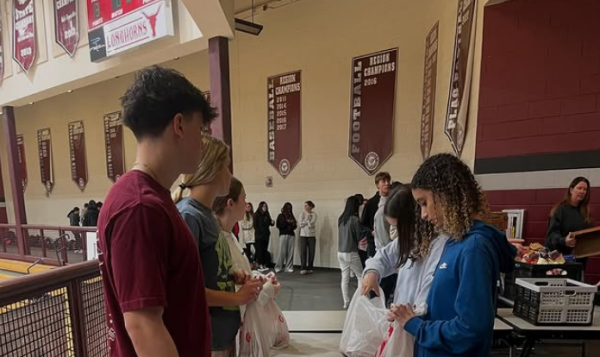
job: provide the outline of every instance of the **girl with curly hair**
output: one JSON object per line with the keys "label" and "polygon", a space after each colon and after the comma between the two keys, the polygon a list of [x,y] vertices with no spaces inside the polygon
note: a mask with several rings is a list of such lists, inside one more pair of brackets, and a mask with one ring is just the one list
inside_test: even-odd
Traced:
{"label": "girl with curly hair", "polygon": [[[418,305],[425,302],[430,289],[434,273],[446,242],[449,237],[443,233],[439,234],[434,231],[434,227],[428,222],[420,219],[420,211],[413,197],[410,185],[402,185],[392,191],[384,208],[385,216],[391,226],[396,227],[398,238],[376,253],[374,258],[367,260],[362,282],[362,294],[366,295],[373,291],[378,295],[378,285],[382,279],[397,272],[397,279],[393,302],[397,304],[403,304]],[[399,357],[413,357],[414,338],[410,334],[404,337],[403,351],[394,351],[399,353]]]}
{"label": "girl with curly hair", "polygon": [[438,154],[423,163],[414,176],[412,182],[412,193],[421,211],[421,218],[433,224],[438,231],[443,232],[451,237],[446,243],[434,275],[427,301],[428,311],[423,317],[416,316],[411,306],[407,304],[392,307],[389,318],[397,321],[409,333],[415,337],[415,357],[448,357],[452,356],[471,357],[489,356],[492,345],[497,283],[501,272],[513,269],[516,250],[507,240],[505,234],[494,227],[480,221],[488,210],[485,195],[468,166],[452,154]]}

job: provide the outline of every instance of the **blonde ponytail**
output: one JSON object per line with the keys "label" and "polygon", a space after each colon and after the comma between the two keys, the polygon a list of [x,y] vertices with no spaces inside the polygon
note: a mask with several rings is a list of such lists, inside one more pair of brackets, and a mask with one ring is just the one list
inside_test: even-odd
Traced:
{"label": "blonde ponytail", "polygon": [[172,194],[172,198],[175,203],[178,203],[185,196],[183,196],[185,189],[190,189],[196,186],[204,185],[213,181],[223,166],[228,166],[230,152],[229,148],[222,140],[203,134],[202,136],[203,146],[204,146],[202,159],[195,173],[191,174],[181,175],[181,184],[176,188]]}

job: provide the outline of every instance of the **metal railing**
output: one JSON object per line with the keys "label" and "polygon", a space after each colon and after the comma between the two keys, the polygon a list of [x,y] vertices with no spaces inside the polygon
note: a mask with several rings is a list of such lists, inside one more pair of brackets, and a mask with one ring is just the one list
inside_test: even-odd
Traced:
{"label": "metal railing", "polygon": [[109,355],[106,337],[105,310],[102,283],[97,260],[92,260],[0,282],[0,357],[34,357],[45,356],[104,357]]}
{"label": "metal railing", "polygon": [[[0,224],[0,258],[33,262],[38,261],[41,257],[43,264],[60,266],[66,264],[86,261],[88,248],[87,243],[87,234],[96,232],[96,227],[90,227],[50,226],[42,225],[23,225],[19,228],[15,225],[5,224]],[[25,254],[19,254],[19,243],[24,247]],[[20,229],[22,234],[18,234],[17,229]],[[24,240],[19,242],[19,235]]]}

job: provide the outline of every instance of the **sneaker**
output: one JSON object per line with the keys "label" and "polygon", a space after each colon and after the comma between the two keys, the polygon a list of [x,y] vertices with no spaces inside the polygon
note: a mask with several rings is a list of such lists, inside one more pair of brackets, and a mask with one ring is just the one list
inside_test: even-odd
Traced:
{"label": "sneaker", "polygon": [[343,306],[344,311],[345,310],[348,309],[349,305],[348,301],[347,303],[346,301]]}
{"label": "sneaker", "polygon": [[286,273],[292,273],[295,271],[292,269],[288,269],[287,268]]}
{"label": "sneaker", "polygon": [[313,270],[308,270],[308,274],[313,274],[314,273]]}
{"label": "sneaker", "polygon": [[262,267],[257,270],[260,272],[264,272],[269,270],[269,268],[263,267]]}
{"label": "sneaker", "polygon": [[277,268],[275,269],[275,273],[280,273],[281,271],[281,269]]}
{"label": "sneaker", "polygon": [[301,275],[307,275],[308,273],[308,271],[306,270],[302,270],[301,273]]}

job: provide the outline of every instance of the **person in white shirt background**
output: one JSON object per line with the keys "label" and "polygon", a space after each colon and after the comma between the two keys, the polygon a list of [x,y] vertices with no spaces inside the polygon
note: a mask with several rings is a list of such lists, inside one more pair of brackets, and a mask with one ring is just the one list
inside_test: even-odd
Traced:
{"label": "person in white shirt background", "polygon": [[243,241],[245,246],[243,246],[245,254],[249,261],[253,266],[254,269],[256,269],[255,258],[255,243],[254,214],[254,209],[252,203],[247,202],[245,206],[245,211],[243,220],[239,222],[240,230],[240,243]]}
{"label": "person in white shirt background", "polygon": [[300,216],[300,226],[301,230],[300,233],[301,255],[301,274],[304,275],[313,273],[315,253],[316,249],[316,224],[318,216],[314,211],[315,205],[311,200],[305,202],[303,211]]}

